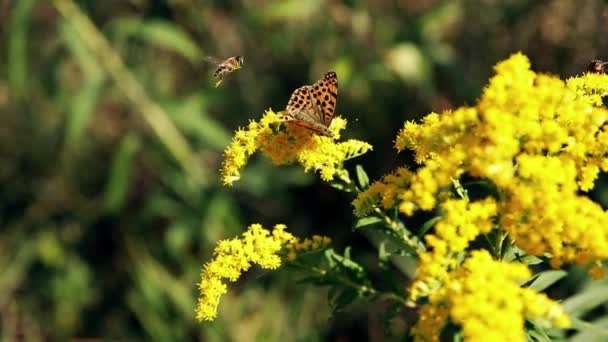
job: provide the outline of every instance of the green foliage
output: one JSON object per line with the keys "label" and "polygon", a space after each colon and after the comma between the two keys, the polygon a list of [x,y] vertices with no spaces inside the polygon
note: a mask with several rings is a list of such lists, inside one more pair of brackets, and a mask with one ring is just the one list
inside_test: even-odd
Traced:
{"label": "green foliage", "polygon": [[[376,298],[371,279],[384,277],[383,267],[396,267],[409,278],[414,270],[409,257],[420,243],[419,237],[404,234],[394,215],[376,215],[350,223],[351,210],[344,194],[320,186],[297,168],[276,169],[262,160],[255,160],[239,185],[229,190],[220,185],[221,152],[230,141],[231,132],[267,108],[283,109],[292,90],[333,68],[340,76],[339,114],[350,114],[347,136],[372,142],[376,153],[363,157],[353,173],[355,181],[337,183],[341,190],[363,189],[397,163],[389,140],[406,119],[474,100],[494,63],[511,51],[525,48],[542,69],[567,75],[578,73],[581,65],[605,50],[606,25],[593,19],[600,2],[559,6],[548,3],[515,1],[503,4],[467,2],[345,2],[269,1],[253,5],[240,1],[75,1],[79,15],[92,20],[93,28],[83,25],[78,16],[65,16],[65,6],[73,1],[0,0],[0,275],[0,340],[57,340],[88,338],[138,341],[321,340],[348,335],[350,330],[332,322],[325,297],[281,275],[252,276],[237,297],[228,297],[217,322],[202,326],[193,317],[201,264],[210,257],[213,242],[238,234],[252,221],[283,221],[304,235],[329,234],[340,246],[309,258],[321,258],[332,276],[313,273],[310,279],[328,286],[330,308],[352,322],[367,316],[353,309],[361,298]],[[580,319],[573,340],[606,340],[606,285],[583,286],[582,279],[548,272],[532,285],[576,294],[563,304]],[[216,88],[210,75],[215,66],[202,61],[205,56],[245,55],[248,64]],[[389,330],[405,316],[393,305],[379,324],[362,327],[369,337]],[[364,233],[368,242],[345,240],[352,227]],[[562,30],[584,24],[585,30]],[[602,184],[598,196],[606,197]],[[385,305],[380,299],[369,305]],[[530,338],[542,339],[540,331]]]}

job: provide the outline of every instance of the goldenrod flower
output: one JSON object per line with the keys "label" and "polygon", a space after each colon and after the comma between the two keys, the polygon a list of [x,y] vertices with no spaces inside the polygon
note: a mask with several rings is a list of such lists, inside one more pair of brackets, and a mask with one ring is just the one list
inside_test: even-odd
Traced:
{"label": "goldenrod flower", "polygon": [[326,236],[314,235],[311,240],[307,238],[303,239],[296,238],[291,240],[286,246],[287,250],[287,259],[291,261],[295,260],[299,254],[310,252],[318,250],[325,248],[331,244],[331,239]]}
{"label": "goldenrod flower", "polygon": [[412,330],[416,341],[439,341],[441,330],[447,319],[461,327],[465,341],[525,341],[524,324],[526,318],[532,318],[550,326],[565,328],[570,325],[570,320],[560,305],[545,296],[526,288],[521,288],[519,284],[530,277],[531,273],[525,264],[499,262],[492,259],[489,253],[482,251],[472,251],[471,256],[459,267],[447,274],[442,288],[429,297],[429,303],[422,306],[420,318]]}
{"label": "goldenrod flower", "polygon": [[[554,268],[565,262],[587,263],[608,259],[608,215],[600,206],[578,192],[591,190],[600,171],[608,171],[608,112],[602,105],[601,96],[608,95],[608,75],[588,74],[572,78],[565,82],[554,76],[538,74],[531,70],[528,58],[519,53],[496,65],[497,74],[492,77],[475,107],[464,107],[439,114],[431,113],[419,124],[407,121],[394,142],[399,151],[408,148],[414,151],[417,162],[423,164],[417,171],[407,177],[408,185],[398,190],[399,210],[409,216],[420,210],[431,210],[440,206],[446,200],[441,191],[450,187],[451,179],[457,179],[463,174],[490,181],[497,187],[500,197],[498,218],[501,227],[518,246],[533,255],[551,254]],[[357,215],[364,215],[370,212],[370,202],[375,203],[387,184],[383,181],[360,196],[354,203]],[[373,191],[376,201],[369,201]]]}
{"label": "goldenrod flower", "polygon": [[380,205],[385,209],[388,209],[392,207],[397,203],[398,195],[402,192],[406,190],[409,185],[413,174],[407,168],[402,167],[385,176],[379,181],[373,182],[365,191],[361,192],[353,202],[355,216],[362,217],[372,212],[375,206]]}
{"label": "goldenrod flower", "polygon": [[219,241],[214,251],[214,259],[203,266],[202,279],[199,285],[200,295],[196,311],[196,316],[199,321],[206,320],[213,320],[217,315],[217,308],[221,296],[228,291],[223,279],[235,282],[242,273],[248,270],[252,264],[257,264],[266,269],[277,269],[281,264],[281,259],[278,254],[282,248],[293,241],[294,237],[289,233],[285,231],[286,225],[276,225],[271,233],[259,224],[252,224],[241,238]]}
{"label": "goldenrod flower", "polygon": [[334,141],[340,137],[339,132],[346,127],[346,120],[340,117],[334,117],[330,129],[334,136],[330,137],[318,135],[307,129],[296,125],[286,124],[287,132],[278,130],[280,123],[279,116],[271,110],[268,110],[259,122],[251,121],[247,128],[237,130],[230,146],[226,149],[222,171],[224,185],[230,185],[240,178],[240,169],[246,165],[248,159],[255,151],[260,150],[271,159],[274,165],[283,165],[297,162],[304,166],[305,171],[319,171],[323,180],[330,181],[343,170],[343,162],[366,153],[373,148],[370,144],[357,140],[352,139],[342,142]]}
{"label": "goldenrod flower", "polygon": [[442,205],[442,217],[435,225],[435,234],[427,234],[425,238],[428,250],[419,253],[419,262],[415,280],[410,287],[410,300],[414,301],[423,296],[427,296],[441,287],[449,271],[458,265],[458,253],[465,251],[471,242],[481,234],[485,234],[493,230],[493,219],[498,210],[496,202],[491,199],[470,203],[466,200],[452,200],[445,201]]}

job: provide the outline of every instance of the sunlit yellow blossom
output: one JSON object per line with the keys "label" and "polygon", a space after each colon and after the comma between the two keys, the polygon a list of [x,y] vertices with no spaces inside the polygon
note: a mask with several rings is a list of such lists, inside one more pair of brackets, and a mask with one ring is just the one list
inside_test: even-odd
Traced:
{"label": "sunlit yellow blossom", "polygon": [[416,325],[411,330],[412,336],[414,336],[414,341],[421,342],[440,342],[440,334],[443,327],[445,325],[448,314],[447,309],[440,305],[428,304],[424,304],[420,309],[419,317]]}
{"label": "sunlit yellow blossom", "polygon": [[222,177],[224,185],[230,185],[235,181],[240,179],[240,169],[245,166],[250,156],[258,150],[263,143],[271,138],[273,134],[271,125],[279,123],[279,116],[269,109],[259,123],[252,120],[246,128],[241,128],[236,131],[231,144],[224,152],[224,159],[222,169]]}
{"label": "sunlit yellow blossom", "polygon": [[461,327],[464,339],[468,341],[525,341],[524,324],[526,318],[536,319],[549,326],[567,328],[571,322],[561,306],[544,295],[527,288],[521,288],[519,284],[530,277],[531,273],[524,264],[497,262],[485,251],[474,251],[468,259],[459,267],[450,272],[445,278],[445,285],[429,298],[429,303],[422,306],[420,319],[412,330],[416,341],[438,341],[443,326],[447,319]]}
{"label": "sunlit yellow blossom", "polygon": [[213,320],[217,315],[217,308],[221,296],[228,291],[223,279],[236,281],[242,273],[248,270],[252,264],[259,264],[262,268],[275,269],[281,265],[281,260],[278,253],[287,245],[294,241],[294,237],[284,230],[287,228],[283,225],[276,225],[271,233],[258,224],[252,224],[241,238],[219,241],[214,251],[214,258],[203,266],[202,279],[199,285],[200,294],[196,310],[196,316],[199,321],[206,320]]}
{"label": "sunlit yellow blossom", "polygon": [[259,149],[276,165],[283,165],[297,162],[304,166],[305,171],[311,171],[320,172],[322,179],[328,181],[333,179],[337,174],[343,170],[343,164],[346,160],[351,159],[366,153],[373,148],[367,143],[354,139],[350,139],[343,142],[335,142],[340,136],[339,132],[346,127],[346,120],[338,116],[333,119],[330,129],[333,135],[332,137],[321,136],[305,128],[292,124],[286,124],[286,130],[279,130],[281,123],[278,115],[269,109],[259,122],[251,121],[247,128],[237,130],[231,144],[225,151],[222,175],[224,184],[229,185],[240,178],[240,171],[246,164],[249,157]]}
{"label": "sunlit yellow blossom", "polygon": [[294,239],[287,244],[287,248],[288,252],[287,258],[291,261],[296,259],[300,253],[310,252],[328,247],[331,243],[331,239],[326,236],[313,235],[312,239]]}
{"label": "sunlit yellow blossom", "polygon": [[414,301],[423,296],[427,296],[438,288],[442,286],[444,279],[452,268],[458,264],[458,253],[464,251],[477,236],[490,232],[493,228],[493,218],[496,214],[498,209],[495,201],[491,199],[470,203],[466,200],[452,200],[445,201],[442,205],[442,217],[435,225],[435,233],[425,235],[426,244],[429,249],[419,253],[419,263],[415,279],[410,287],[410,300]]}
{"label": "sunlit yellow blossom", "polygon": [[[554,76],[535,73],[531,70],[528,58],[519,53],[497,64],[496,71],[475,107],[464,107],[438,114],[432,112],[419,124],[407,122],[395,140],[397,150],[411,149],[422,166],[408,178],[409,184],[398,193],[400,211],[409,216],[420,210],[431,210],[440,206],[445,199],[441,197],[441,192],[450,186],[451,178],[457,179],[464,174],[491,182],[500,196],[500,225],[524,252],[535,255],[551,254],[553,258],[551,265],[556,266],[565,263],[608,259],[608,214],[598,205],[579,193],[591,190],[600,171],[608,172],[608,112],[602,104],[601,96],[608,95],[608,75],[588,74],[572,78],[565,82]],[[367,203],[364,197],[356,202],[356,209]],[[381,193],[386,186],[376,186],[371,192]],[[369,204],[365,210],[358,210],[362,215],[369,212]]]}
{"label": "sunlit yellow blossom", "polygon": [[373,182],[365,191],[361,192],[353,202],[355,216],[362,217],[372,212],[375,206],[380,205],[385,209],[390,208],[395,205],[399,194],[408,187],[413,173],[406,168],[402,167],[383,177],[382,180]]}

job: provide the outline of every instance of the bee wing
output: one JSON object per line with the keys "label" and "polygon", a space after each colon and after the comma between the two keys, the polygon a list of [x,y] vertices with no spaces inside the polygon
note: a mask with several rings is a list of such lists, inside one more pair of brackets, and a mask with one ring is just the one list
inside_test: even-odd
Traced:
{"label": "bee wing", "polygon": [[218,65],[222,63],[222,61],[217,58],[210,56],[205,56],[201,59],[206,62]]}

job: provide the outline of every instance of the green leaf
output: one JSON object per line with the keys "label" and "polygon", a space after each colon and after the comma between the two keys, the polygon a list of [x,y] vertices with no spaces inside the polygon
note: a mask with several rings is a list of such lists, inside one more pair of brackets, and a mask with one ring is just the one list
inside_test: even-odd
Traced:
{"label": "green leaf", "polygon": [[173,101],[164,101],[161,105],[169,112],[177,127],[183,132],[193,139],[193,143],[198,143],[203,147],[223,150],[229,143],[231,138],[225,127],[219,122],[208,115],[207,114],[205,103],[200,96],[190,96],[185,98],[179,98]]}
{"label": "green leaf", "polygon": [[86,128],[87,128],[99,98],[99,96],[103,89],[104,81],[103,77],[88,80],[75,95],[69,105],[70,105],[67,118],[65,136],[65,143],[68,148],[74,148],[75,146],[79,146],[78,142],[85,132]]}
{"label": "green leaf", "polygon": [[426,221],[420,229],[417,235],[420,238],[426,234],[434,225],[437,221],[441,220],[443,218],[440,216],[436,216]]}
{"label": "green leaf", "polygon": [[350,288],[340,290],[338,295],[333,297],[330,303],[334,313],[338,313],[343,310],[343,309],[354,301],[359,297],[359,293],[354,289]]}
{"label": "green leaf", "polygon": [[373,216],[369,216],[371,217],[367,217],[359,219],[356,223],[354,228],[357,229],[371,228],[371,226],[374,226],[379,224],[383,224],[384,221],[380,218]]}
{"label": "green leaf", "polygon": [[202,58],[202,52],[199,48],[189,36],[177,26],[165,21],[157,20],[149,20],[143,21],[137,18],[122,18],[115,21],[111,27],[121,38],[125,36],[131,36],[139,38],[151,44],[168,49],[188,59],[193,63],[199,62]]}
{"label": "green leaf", "polygon": [[526,332],[528,337],[528,341],[548,342],[551,342],[551,340],[543,331],[537,330],[529,330]]}
{"label": "green leaf", "polygon": [[562,304],[568,314],[572,317],[579,317],[608,301],[608,284],[601,284],[595,283],[595,284],[584,289],[580,292],[563,301]]}
{"label": "green leaf", "polygon": [[83,84],[78,87],[75,94],[69,94],[70,98],[68,102],[65,136],[65,145],[72,149],[80,146],[79,141],[86,130],[96,106],[104,85],[105,75],[96,60],[81,38],[75,30],[74,26],[70,24],[66,21],[62,21],[60,27],[61,36],[66,46],[78,64],[84,75]]}
{"label": "green leaf", "polygon": [[519,261],[528,265],[536,265],[544,262],[542,259],[535,256],[530,255],[526,255],[517,259],[519,260]]}
{"label": "green leaf", "polygon": [[331,187],[341,191],[350,192],[351,192],[343,183],[339,182],[330,182],[329,184]]}
{"label": "green leaf", "polygon": [[[92,78],[98,78],[104,74],[104,72],[97,59],[96,55],[92,53],[86,42],[82,38],[73,24],[66,20],[60,22],[59,31],[62,39],[67,49],[76,62],[87,79]],[[74,62],[70,59],[67,59],[70,63]]]}
{"label": "green leaf", "polygon": [[592,322],[586,322],[574,319],[573,322],[573,327],[580,332],[572,336],[569,340],[571,342],[593,342],[608,341],[608,317],[604,317]]}
{"label": "green leaf", "polygon": [[356,167],[356,171],[357,179],[361,188],[362,189],[366,189],[369,185],[369,178],[367,174],[361,165],[357,164]]}
{"label": "green leaf", "polygon": [[30,78],[30,74],[28,71],[28,47],[27,45],[30,40],[28,36],[30,18],[33,6],[38,0],[21,0],[15,2],[14,8],[10,24],[10,32],[8,35],[8,79],[11,90],[15,95],[24,98],[27,94],[28,81]]}
{"label": "green leaf", "polygon": [[137,136],[133,134],[129,134],[123,138],[117,152],[114,156],[112,164],[109,178],[104,197],[104,204],[107,211],[114,212],[122,208],[125,202],[129,188],[129,182],[131,171],[132,162],[140,145],[140,142]]}
{"label": "green leaf", "polygon": [[534,276],[529,288],[533,289],[540,292],[552,285],[559,280],[567,275],[567,272],[562,270],[551,270],[545,271],[539,273]]}

